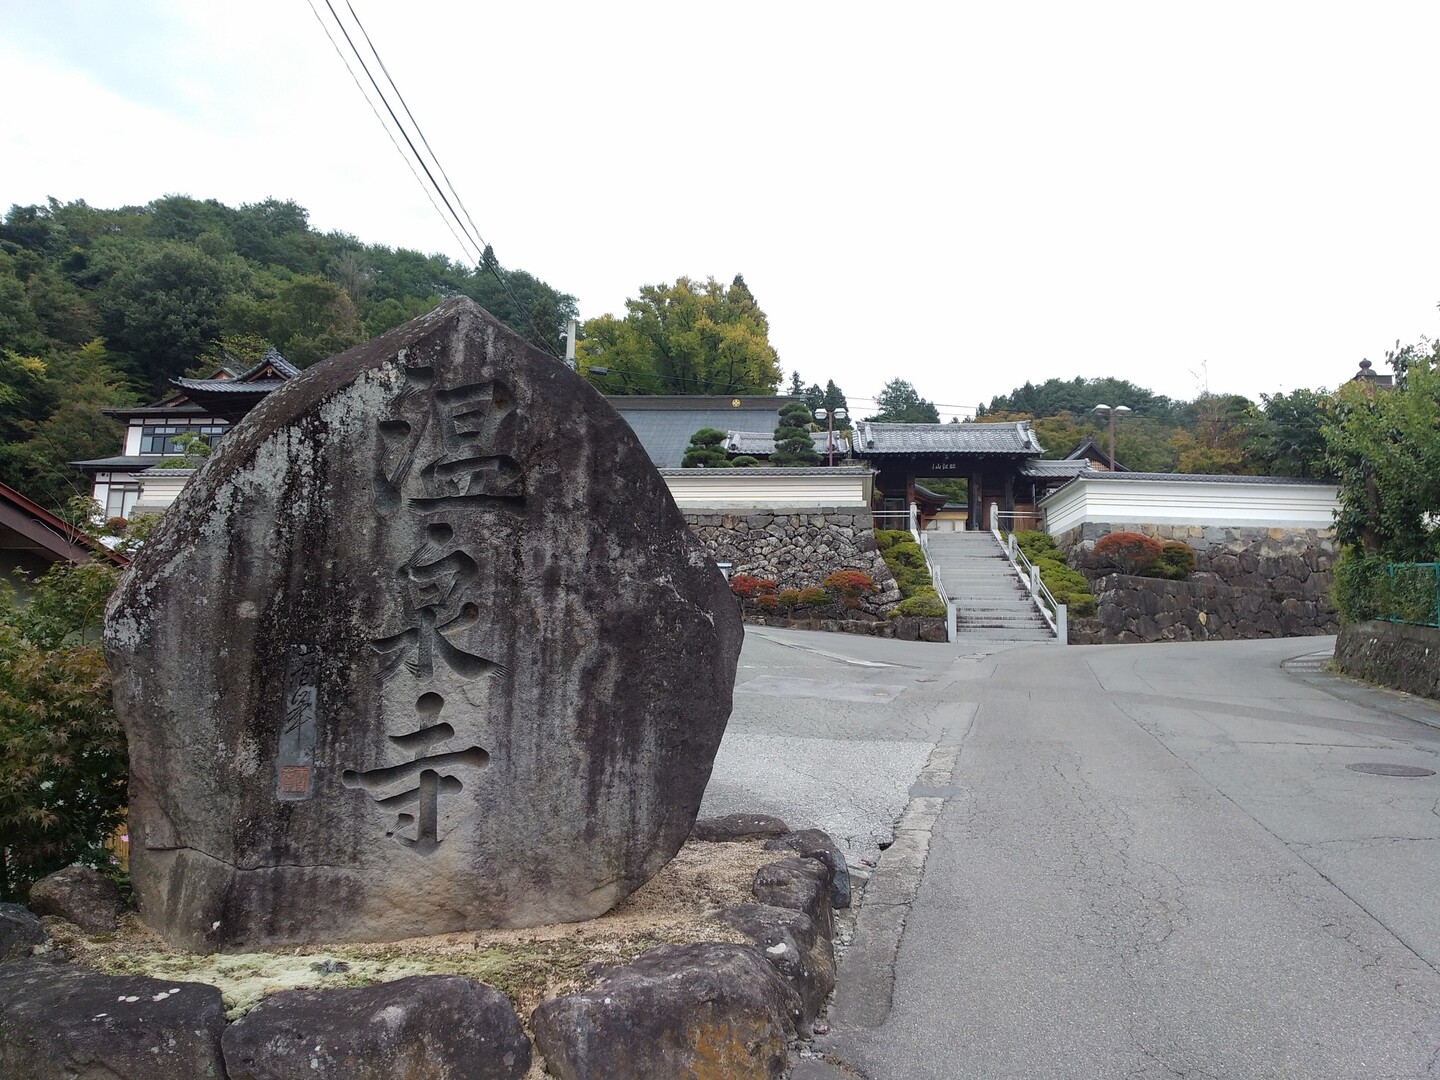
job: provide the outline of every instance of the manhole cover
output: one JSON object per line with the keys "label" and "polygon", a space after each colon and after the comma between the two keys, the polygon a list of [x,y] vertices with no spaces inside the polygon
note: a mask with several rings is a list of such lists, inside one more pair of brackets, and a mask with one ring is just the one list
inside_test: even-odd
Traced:
{"label": "manhole cover", "polygon": [[1345,766],[1350,770],[1370,774],[1403,777],[1423,777],[1435,775],[1435,770],[1421,767],[1387,763],[1355,763]]}

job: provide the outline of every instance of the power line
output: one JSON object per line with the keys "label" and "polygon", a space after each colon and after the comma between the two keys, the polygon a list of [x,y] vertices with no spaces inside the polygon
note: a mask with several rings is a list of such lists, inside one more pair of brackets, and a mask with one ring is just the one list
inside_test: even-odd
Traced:
{"label": "power line", "polygon": [[[549,330],[536,324],[534,304],[523,304],[513,290],[497,260],[484,258],[489,248],[392,77],[353,5],[346,0],[347,10],[384,76],[400,106],[445,184],[442,188],[373,73],[331,0],[324,2],[357,63],[410,151],[409,155],[402,149],[342,50],[312,0],[306,0],[379,122],[425,192],[432,206],[441,216],[450,232],[482,273],[489,272],[500,285],[516,313],[558,358],[562,350]],[[424,172],[428,187],[415,170],[415,163]],[[436,194],[445,206],[443,213],[435,200]]]}

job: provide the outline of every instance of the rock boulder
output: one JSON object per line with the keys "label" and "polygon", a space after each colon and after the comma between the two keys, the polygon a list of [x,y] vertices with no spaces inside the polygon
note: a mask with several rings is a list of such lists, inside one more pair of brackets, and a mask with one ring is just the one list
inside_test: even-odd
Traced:
{"label": "rock boulder", "polygon": [[531,1049],[515,1012],[503,994],[484,984],[458,976],[415,976],[371,987],[327,990],[297,990],[272,994],[225,1031],[222,1042],[228,1080],[300,1080],[319,1076],[374,1080],[404,1077],[408,1080],[519,1080],[529,1068]]}
{"label": "rock boulder", "polygon": [[630,427],[581,377],[518,338],[471,302],[460,298],[372,342],[318,364],[274,391],[221,442],[133,563],[108,609],[106,637],[118,712],[129,736],[131,871],[143,918],[175,946],[224,951],[322,941],[385,940],[452,931],[586,919],[610,909],[671,859],[691,830],[729,712],[742,626],[724,579],[694,538]]}
{"label": "rock boulder", "polygon": [[798,996],[752,946],[704,943],[652,949],[627,966],[608,970],[586,991],[542,1003],[532,1015],[532,1029],[548,1072],[565,1080],[633,1080],[640,1077],[723,1077],[727,1080],[772,1080],[783,1075],[787,1061],[787,1044],[804,1012]]}
{"label": "rock boulder", "polygon": [[78,1077],[112,1080],[186,1080],[225,1076],[219,1049],[224,1020],[220,991],[208,985],[93,973],[73,966],[37,960],[26,960],[0,966],[0,1076],[42,1080],[73,1080]]}

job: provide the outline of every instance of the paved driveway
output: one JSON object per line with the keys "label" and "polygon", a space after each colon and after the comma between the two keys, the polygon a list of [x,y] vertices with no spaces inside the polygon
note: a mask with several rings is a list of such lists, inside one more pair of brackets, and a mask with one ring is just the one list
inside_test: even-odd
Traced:
{"label": "paved driveway", "polygon": [[816,1042],[831,1063],[802,1063],[795,1077],[946,1078],[969,1077],[1440,1077],[1440,778],[1440,728],[1440,710],[1428,703],[1360,688],[1319,671],[1316,656],[1332,639],[1169,645],[976,650],[764,631],[747,639],[734,719],[706,810],[757,809],[842,834],[853,860],[872,859],[898,817],[900,829],[867,890],[826,1035]]}

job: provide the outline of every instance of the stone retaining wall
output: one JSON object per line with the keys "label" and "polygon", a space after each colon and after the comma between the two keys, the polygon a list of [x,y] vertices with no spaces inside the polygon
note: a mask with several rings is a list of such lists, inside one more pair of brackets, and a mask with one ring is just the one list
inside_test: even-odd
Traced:
{"label": "stone retaining wall", "polygon": [[[1340,554],[1331,530],[1124,523],[1085,523],[1055,537],[1070,563],[1090,580],[1099,606],[1096,617],[1070,620],[1070,642],[1079,644],[1182,640],[1218,640],[1334,634],[1339,620],[1330,597],[1334,568]],[[1196,553],[1196,570],[1186,582],[1111,574],[1094,553],[1095,542],[1110,532],[1139,532],[1161,541],[1186,542]]]}
{"label": "stone retaining wall", "polygon": [[1098,609],[1096,617],[1069,620],[1070,644],[1094,644],[1251,639],[1332,634],[1338,630],[1337,616],[1328,598],[1285,592],[1275,588],[1238,587],[1193,579],[1185,582],[1112,574],[1092,581]]}
{"label": "stone retaining wall", "polygon": [[780,589],[816,586],[835,570],[850,569],[866,572],[880,587],[880,592],[862,601],[862,610],[881,616],[901,600],[899,591],[878,550],[868,507],[824,507],[786,512],[775,510],[740,511],[684,509],[684,517],[716,562],[731,563],[731,571],[776,580]]}
{"label": "stone retaining wall", "polygon": [[1379,621],[1368,621],[1342,627],[1337,640],[1334,662],[1345,674],[1409,693],[1440,700],[1440,629]]}

